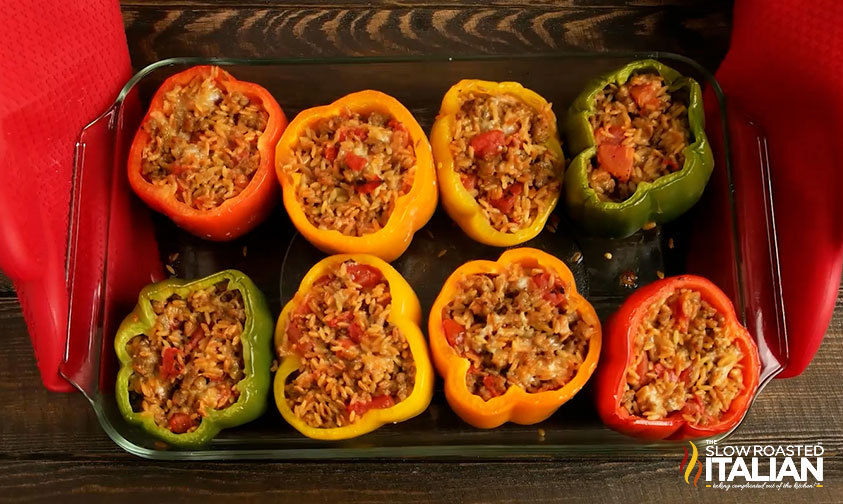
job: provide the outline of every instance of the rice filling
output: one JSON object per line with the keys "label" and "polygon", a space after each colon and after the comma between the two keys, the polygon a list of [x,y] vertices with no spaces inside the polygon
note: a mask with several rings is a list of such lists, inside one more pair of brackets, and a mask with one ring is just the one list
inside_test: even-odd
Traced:
{"label": "rice filling", "polygon": [[670,92],[661,75],[650,73],[639,73],[631,76],[626,83],[619,85],[612,83],[596,94],[594,101],[594,113],[589,120],[594,133],[597,149],[597,153],[588,169],[589,185],[603,201],[623,201],[631,196],[641,182],[653,182],[661,177],[679,171],[684,165],[684,149],[688,146],[690,137],[687,106],[675,92]]}
{"label": "rice filling", "polygon": [[283,168],[288,174],[301,176],[296,188],[296,196],[309,222],[318,229],[335,230],[347,236],[361,236],[374,233],[385,227],[394,209],[398,198],[409,193],[412,187],[416,168],[415,150],[407,128],[395,118],[376,112],[361,114],[346,109],[342,114],[321,119],[306,128],[293,147],[292,161]]}
{"label": "rice filling", "polygon": [[485,216],[498,232],[513,233],[527,227],[548,208],[559,192],[561,184],[558,166],[560,162],[545,144],[552,137],[555,126],[550,104],[538,112],[514,96],[467,93],[456,116],[454,133],[450,145],[455,168],[465,188],[477,202]]}
{"label": "rice filling", "polygon": [[570,303],[561,280],[553,272],[538,266],[527,266],[513,262],[501,273],[471,274],[462,278],[459,284],[459,294],[443,309],[443,327],[447,340],[460,356],[468,359],[471,363],[466,376],[466,384],[470,392],[487,400],[502,394],[511,386],[517,386],[529,393],[534,393],[559,389],[573,379],[587,355],[591,337],[595,328],[586,323]]}
{"label": "rice filling", "polygon": [[174,188],[175,199],[199,210],[211,210],[220,206],[227,200],[238,196],[249,184],[262,162],[257,141],[267,126],[268,114],[260,104],[253,103],[248,96],[236,91],[231,92],[220,86],[212,74],[207,76],[196,75],[186,86],[177,85],[164,94],[163,107],[159,110],[153,110],[142,126],[149,135],[149,141],[143,150],[141,172],[144,179],[154,185]]}
{"label": "rice filling", "polygon": [[319,428],[344,427],[355,423],[370,409],[388,408],[406,399],[412,393],[416,372],[415,363],[406,337],[388,320],[391,309],[391,297],[388,283],[378,268],[348,260],[338,265],[314,284],[303,302],[291,316],[279,353],[280,357],[297,356],[301,362],[298,372],[291,375],[285,386],[286,401],[291,410],[309,426]]}
{"label": "rice filling", "polygon": [[697,425],[709,425],[717,422],[730,408],[732,402],[744,389],[742,363],[744,354],[733,335],[724,328],[725,318],[700,296],[699,292],[688,289],[680,289],[665,299],[652,305],[637,331],[633,343],[633,360],[627,372],[627,379],[622,404],[630,414],[653,420],[663,419],[677,412],[687,421]]}
{"label": "rice filling", "polygon": [[175,293],[164,301],[151,301],[156,318],[150,334],[140,334],[131,339],[126,347],[132,361],[133,372],[129,379],[130,403],[134,412],[151,415],[157,425],[178,434],[195,431],[210,410],[222,410],[236,402],[240,394],[236,386],[244,377],[244,364],[241,338],[246,320],[244,304],[240,290],[228,289],[228,281],[223,281],[207,288],[193,291],[185,299]]}

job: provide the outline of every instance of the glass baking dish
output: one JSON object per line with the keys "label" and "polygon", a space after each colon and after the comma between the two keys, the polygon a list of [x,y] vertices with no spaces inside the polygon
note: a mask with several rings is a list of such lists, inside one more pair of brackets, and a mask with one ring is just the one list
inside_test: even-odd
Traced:
{"label": "glass baking dish", "polygon": [[[462,422],[448,407],[439,380],[430,409],[418,417],[351,440],[326,443],[305,438],[283,421],[270,396],[268,410],[258,421],[223,432],[204,449],[172,450],[123,420],[116,407],[113,391],[116,370],[113,340],[117,326],[133,306],[141,286],[165,276],[165,266],[171,266],[179,277],[196,278],[227,268],[237,268],[251,276],[266,295],[276,318],[307,270],[324,255],[296,233],[280,204],[268,221],[240,239],[227,243],[206,242],[180,230],[165,218],[147,209],[128,188],[125,166],[128,148],[151,96],[166,77],[197,64],[220,64],[239,79],[257,82],[273,93],[290,120],[303,108],[328,103],[352,91],[374,88],[397,97],[428,132],[446,89],[462,78],[518,81],[551,100],[559,119],[588,80],[634,59],[653,57],[698,80],[706,89],[707,130],[717,157],[715,172],[702,200],[678,221],[619,240],[598,239],[581,234],[566,220],[562,206],[556,210],[560,220],[555,233],[547,229],[527,245],[545,249],[566,261],[575,274],[580,292],[586,294],[604,320],[636,287],[656,280],[658,274],[699,273],[712,279],[730,295],[740,315],[758,341],[762,359],[761,389],[786,364],[787,348],[779,286],[777,250],[763,135],[743,118],[727,114],[724,98],[714,78],[693,60],[669,53],[558,54],[506,57],[299,59],[288,60],[166,59],[139,71],[123,88],[113,106],[80,132],[73,183],[68,265],[71,305],[66,358],[59,371],[86,395],[106,433],[127,452],[153,459],[321,459],[421,457],[438,458],[531,458],[593,453],[676,449],[673,442],[642,442],[605,429],[596,414],[589,385],[545,422],[530,426],[508,424],[493,430],[478,430]],[[473,243],[440,210],[394,266],[413,284],[426,311],[447,275],[462,262],[476,258],[496,258],[502,250]],[[728,129],[740,140],[739,160],[730,156]],[[636,286],[619,281],[633,272]],[[723,441],[729,433],[710,440]]]}

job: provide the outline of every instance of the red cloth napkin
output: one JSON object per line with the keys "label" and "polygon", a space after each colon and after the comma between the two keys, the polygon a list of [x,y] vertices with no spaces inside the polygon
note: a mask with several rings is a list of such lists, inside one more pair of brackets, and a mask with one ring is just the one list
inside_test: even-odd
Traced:
{"label": "red cloth napkin", "polygon": [[763,126],[769,145],[783,293],[789,342],[789,360],[780,378],[799,375],[811,361],[822,340],[833,312],[843,261],[843,162],[837,154],[842,147],[843,119],[843,2],[836,0],[737,0],[735,4],[731,48],[716,75],[730,102]]}
{"label": "red cloth napkin", "polygon": [[0,268],[13,279],[27,323],[44,384],[51,390],[70,390],[71,386],[58,375],[58,367],[64,353],[67,327],[68,299],[65,270],[71,180],[75,141],[82,127],[106,110],[131,74],[131,67],[118,0],[87,0],[83,2],[67,2],[59,0],[26,0],[4,10],[0,22]]}

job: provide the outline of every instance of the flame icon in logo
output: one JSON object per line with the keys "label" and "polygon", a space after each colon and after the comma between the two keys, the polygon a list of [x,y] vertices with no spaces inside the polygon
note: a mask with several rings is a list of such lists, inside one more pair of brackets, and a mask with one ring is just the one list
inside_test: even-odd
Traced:
{"label": "flame icon in logo", "polygon": [[687,484],[690,484],[689,478],[695,466],[697,467],[697,471],[693,481],[694,486],[697,487],[697,484],[702,472],[702,467],[701,463],[698,459],[698,450],[694,442],[688,441],[692,448],[691,458],[688,462],[688,456],[689,456],[687,447],[683,447],[685,455],[680,465],[680,474],[684,474],[684,479]]}

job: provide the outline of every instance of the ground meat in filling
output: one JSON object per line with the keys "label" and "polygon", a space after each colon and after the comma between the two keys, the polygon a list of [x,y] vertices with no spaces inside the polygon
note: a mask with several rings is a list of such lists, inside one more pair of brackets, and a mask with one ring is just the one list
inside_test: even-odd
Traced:
{"label": "ground meat in filling", "polygon": [[209,411],[224,409],[238,400],[239,392],[234,386],[244,378],[244,365],[241,339],[246,318],[242,294],[237,290],[228,290],[227,280],[207,288],[191,292],[186,299],[174,294],[164,301],[152,301],[152,308],[157,317],[151,333],[135,336],[127,345],[134,372],[129,379],[130,401],[134,411],[152,415],[157,425],[178,434],[195,431]]}
{"label": "ground meat in filling", "polygon": [[538,112],[515,97],[508,95],[493,96],[470,93],[466,95],[456,118],[454,134],[450,146],[456,169],[466,190],[475,198],[493,227],[500,232],[515,232],[528,226],[547,208],[558,194],[561,186],[561,162],[545,145],[555,130],[555,121],[549,104]]}
{"label": "ground meat in filling", "polygon": [[662,419],[677,411],[688,421],[700,425],[708,425],[716,422],[729,408],[732,402],[744,388],[741,362],[744,356],[733,335],[724,329],[724,317],[708,303],[701,299],[699,292],[687,289],[680,289],[665,300],[653,304],[638,331],[633,344],[633,360],[627,372],[627,382],[622,404],[630,414],[654,420]]}
{"label": "ground meat in filling", "polygon": [[155,185],[174,187],[176,199],[198,210],[211,210],[240,194],[248,185],[260,165],[261,159],[256,142],[267,126],[268,114],[259,104],[252,103],[248,97],[238,92],[230,92],[219,86],[213,73],[208,77],[196,76],[185,87],[177,86],[165,93],[162,110],[153,110],[142,126],[151,138],[143,150],[141,173],[145,180]]}
{"label": "ground meat in filling", "polygon": [[577,311],[570,306],[561,280],[550,271],[538,266],[524,266],[516,263],[509,265],[502,274],[473,274],[465,276],[460,280],[459,293],[443,310],[443,327],[447,340],[457,351],[459,355],[470,360],[471,365],[466,376],[468,390],[486,400],[502,394],[511,386],[517,386],[530,393],[559,389],[575,376],[587,353],[590,339],[594,328],[583,321]]}
{"label": "ground meat in filling", "polygon": [[286,403],[296,415],[312,427],[323,428],[343,427],[354,423],[370,409],[387,408],[406,399],[413,390],[416,369],[408,342],[399,329],[388,321],[391,305],[389,286],[379,269],[369,265],[346,260],[316,282],[291,317],[279,353],[283,357],[295,354],[302,361],[299,370],[288,379],[285,388]]}
{"label": "ground meat in filling", "polygon": [[622,201],[630,197],[641,182],[652,182],[660,177],[680,170],[684,164],[683,149],[688,145],[689,135],[687,106],[669,92],[661,76],[657,74],[646,73],[632,75],[624,85],[610,84],[596,95],[594,105],[595,112],[590,118],[597,145],[597,153],[588,169],[588,177],[591,188],[595,190],[600,199],[606,201]]}
{"label": "ground meat in filling", "polygon": [[395,119],[380,113],[364,115],[346,110],[343,114],[322,119],[308,127],[295,145],[292,161],[283,168],[290,174],[300,174],[301,178],[296,188],[296,196],[311,224],[320,229],[335,230],[349,236],[360,236],[376,232],[385,226],[399,197],[408,193],[412,187],[416,166],[415,151],[408,131],[404,125]]}

